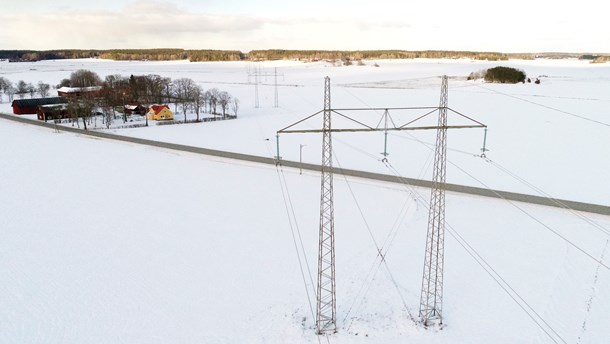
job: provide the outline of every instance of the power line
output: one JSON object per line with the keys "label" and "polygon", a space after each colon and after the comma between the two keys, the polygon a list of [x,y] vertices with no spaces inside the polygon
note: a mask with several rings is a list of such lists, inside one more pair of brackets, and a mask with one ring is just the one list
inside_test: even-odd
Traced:
{"label": "power line", "polygon": [[[280,167],[276,165],[276,168],[281,188],[283,198],[286,212],[288,217],[294,246],[296,251],[299,265],[301,273],[307,296],[308,301],[312,316],[312,319],[315,319],[315,315],[311,301],[310,293],[305,275],[303,264],[300,251],[297,243],[297,239],[295,233],[295,229],[293,225],[290,210],[292,206],[289,196],[287,197],[286,193],[288,192],[284,184],[286,180],[282,181],[281,175],[284,173],[280,171]],[[308,271],[309,271],[309,267],[301,241],[301,248]],[[298,235],[300,239],[300,232],[297,226]],[[311,273],[309,273],[310,277],[311,280]],[[296,218],[295,221],[296,224]]]}
{"label": "power line", "polygon": [[605,126],[610,128],[610,124],[603,122],[581,115],[570,112],[539,103],[519,97],[509,94],[505,93],[478,85],[475,86],[498,94],[500,94],[512,98],[528,103],[545,108],[561,113],[571,116],[593,123]]}
{"label": "power line", "polygon": [[[446,223],[449,233],[466,251],[502,289],[528,316],[536,324],[554,343],[558,343],[556,338],[548,332],[553,332],[563,343],[567,343],[518,293],[510,285],[469,243],[447,222]],[[423,196],[416,191],[415,191],[413,186],[409,184],[407,180],[392,166],[390,162],[385,161],[387,168],[399,178],[403,181],[403,185],[409,187],[415,195],[420,198],[425,207],[425,200]],[[546,329],[541,323],[541,322],[546,325]],[[520,299],[522,303],[521,303],[516,299]]]}
{"label": "power line", "polygon": [[595,262],[600,264],[607,269],[610,270],[610,266],[607,265],[600,261],[592,255],[579,246],[574,243],[554,229],[537,218],[512,201],[507,199],[491,188],[483,182],[457,165],[449,161],[450,164],[455,167],[482,185],[491,192],[500,198],[506,201],[521,212],[554,234],[565,242],[579,251],[588,257]]}
{"label": "power line", "polygon": [[[514,202],[506,198],[496,191],[492,189],[486,184],[479,179],[456,164],[449,160],[447,160],[450,164],[477,182],[489,191],[498,197],[504,200],[533,220],[538,223],[564,241],[575,248],[582,253],[591,259],[595,262],[600,264],[607,269],[610,270],[609,266],[598,260],[593,256],[577,245],[546,224],[519,206]],[[429,149],[432,149],[428,145],[416,139],[415,140],[421,143]]]}
{"label": "power line", "polygon": [[[388,241],[389,236],[390,237],[398,231],[398,226],[399,218],[395,223],[387,238],[382,246],[379,245],[375,237],[352,188],[347,176],[343,175],[343,177],[354,201],[371,239],[375,247],[377,254],[374,261],[365,278],[365,283],[362,284],[354,299],[354,303],[349,307],[344,319],[344,323],[349,316],[359,297],[359,296],[365,287],[366,290],[362,296],[366,295],[379,269],[384,264],[392,282],[393,283],[406,310],[410,319],[415,323],[417,322],[406,302],[394,277],[385,258],[390,246],[389,244],[384,251],[384,248]],[[376,265],[378,269],[373,274],[372,278],[369,281],[369,277]],[[335,158],[340,169],[341,165],[335,152]],[[378,257],[380,259],[378,266],[377,261]],[[351,328],[352,321],[347,329]],[[393,241],[393,238],[390,243]]]}
{"label": "power line", "polygon": [[591,225],[604,234],[610,235],[610,230],[609,230],[595,221],[580,212],[578,212],[571,208],[563,202],[553,197],[541,189],[530,183],[526,180],[499,164],[491,160],[492,159],[485,158],[485,161],[489,163],[496,168],[507,174],[513,178],[537,192],[552,202],[567,210],[574,215]]}

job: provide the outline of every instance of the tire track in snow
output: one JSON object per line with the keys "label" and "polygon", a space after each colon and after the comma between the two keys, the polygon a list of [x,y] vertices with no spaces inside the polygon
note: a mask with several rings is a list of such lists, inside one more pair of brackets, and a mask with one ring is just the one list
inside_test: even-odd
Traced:
{"label": "tire track in snow", "polygon": [[[585,318],[583,321],[578,338],[577,344],[580,344],[582,338],[587,330],[587,324],[592,307],[593,306],[593,302],[597,294],[597,286],[602,265],[598,263],[595,273],[593,283],[591,289],[591,293],[586,303],[586,309]],[[600,257],[600,261],[604,262],[603,261],[610,245],[610,239],[608,239],[605,244],[604,248]]]}

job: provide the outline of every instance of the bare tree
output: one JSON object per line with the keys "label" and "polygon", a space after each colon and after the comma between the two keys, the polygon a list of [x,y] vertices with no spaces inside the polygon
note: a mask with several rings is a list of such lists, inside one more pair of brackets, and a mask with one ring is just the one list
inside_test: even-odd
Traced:
{"label": "bare tree", "polygon": [[223,91],[219,93],[218,102],[221,107],[222,111],[223,118],[226,118],[226,111],[232,99],[231,95],[227,92]]}
{"label": "bare tree", "polygon": [[211,113],[211,93],[209,90],[203,93],[203,95],[202,104],[203,102],[204,111],[205,113],[205,108],[207,104],[208,108],[209,108],[208,113]]}
{"label": "bare tree", "polygon": [[163,103],[163,96],[165,88],[165,78],[154,74],[145,76],[146,88],[146,99],[142,102],[149,103]]}
{"label": "bare tree", "polygon": [[189,78],[181,78],[174,81],[175,89],[175,94],[177,99],[181,104],[184,116],[185,123],[187,119],[187,116],[186,118],[187,110],[193,102],[193,91],[195,84],[193,80]]}
{"label": "bare tree", "polygon": [[103,87],[110,89],[116,89],[120,87],[120,86],[124,86],[129,82],[126,78],[119,74],[115,74],[111,75],[107,75],[105,78],[103,84],[102,82]]}
{"label": "bare tree", "polygon": [[104,123],[108,129],[112,123],[116,118],[116,101],[115,90],[107,86],[108,84],[105,82],[103,87],[97,99],[97,105],[102,111],[103,115],[103,125]]}
{"label": "bare tree", "polygon": [[71,86],[71,82],[70,79],[63,78],[60,82],[56,87],[57,88],[65,87],[69,87]]}
{"label": "bare tree", "polygon": [[68,115],[70,116],[72,124],[73,127],[75,122],[76,122],[78,128],[79,127],[80,129],[80,125],[78,121],[79,110],[77,100],[71,97],[67,98],[68,102],[66,107]]}
{"label": "bare tree", "polygon": [[10,102],[12,102],[14,98],[15,94],[19,91],[11,84],[9,84],[5,90],[5,94],[6,93],[8,97]]}
{"label": "bare tree", "polygon": [[27,94],[29,90],[28,88],[28,84],[24,81],[23,80],[19,80],[16,87],[17,89],[17,93],[19,98],[22,99],[26,96],[24,95]]}
{"label": "bare tree", "polygon": [[219,95],[220,93],[218,89],[214,88],[212,88],[207,91],[209,98],[210,111],[213,115],[217,113],[217,107],[219,99]]}
{"label": "bare tree", "polygon": [[27,85],[29,95],[30,93],[30,98],[34,98],[34,97],[37,92],[37,90],[32,83],[28,83]]}
{"label": "bare tree", "polygon": [[[109,107],[112,113],[113,119],[116,119],[116,108],[124,106],[125,96],[126,91],[128,87],[128,79],[118,74],[106,76],[104,81],[100,99],[101,104],[99,105],[102,107]],[[123,118],[125,122],[126,120],[123,108]]]}
{"label": "bare tree", "polygon": [[39,81],[37,85],[37,90],[40,96],[44,98],[45,97],[49,96],[50,86],[50,85],[41,81]]}
{"label": "bare tree", "polygon": [[102,85],[102,81],[98,74],[94,72],[87,70],[81,69],[72,73],[70,77],[70,87],[85,87],[98,86]]}
{"label": "bare tree", "polygon": [[231,109],[235,117],[237,117],[237,115],[239,108],[239,103],[240,103],[238,98],[234,98],[232,103],[231,104]]}
{"label": "bare tree", "polygon": [[9,80],[2,77],[0,77],[0,102],[1,104],[3,100],[2,93],[7,93],[7,88],[8,90],[9,85],[12,85]]}
{"label": "bare tree", "polygon": [[91,117],[93,113],[96,106],[96,99],[91,93],[87,93],[82,95],[79,99],[75,100],[78,113],[77,116],[82,118],[85,130],[87,130],[87,123],[91,124]]}
{"label": "bare tree", "polygon": [[171,99],[173,92],[172,79],[168,77],[166,77],[161,79],[161,85],[163,89],[162,94],[164,98],[165,96],[165,102],[169,103]]}
{"label": "bare tree", "polygon": [[198,123],[200,119],[200,112],[203,106],[204,108],[205,106],[204,99],[203,95],[204,93],[202,88],[198,85],[194,85],[192,90],[193,106],[194,109],[196,114],[196,119]]}

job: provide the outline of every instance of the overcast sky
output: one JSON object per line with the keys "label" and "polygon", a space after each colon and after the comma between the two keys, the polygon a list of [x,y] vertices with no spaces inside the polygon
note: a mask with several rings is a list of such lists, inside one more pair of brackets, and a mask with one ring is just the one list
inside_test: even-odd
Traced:
{"label": "overcast sky", "polygon": [[247,51],[258,49],[275,49],[371,50],[377,49],[428,50],[459,50],[513,52],[585,52],[610,53],[610,19],[603,0],[558,1],[554,0],[517,0],[500,2],[485,0],[404,0],[400,1],[378,0],[304,0],[300,1],[284,0],[192,0],[170,1],[126,0],[79,1],[75,0],[0,0],[0,49],[32,49],[36,50],[78,48],[84,49],[149,48],[219,49]]}

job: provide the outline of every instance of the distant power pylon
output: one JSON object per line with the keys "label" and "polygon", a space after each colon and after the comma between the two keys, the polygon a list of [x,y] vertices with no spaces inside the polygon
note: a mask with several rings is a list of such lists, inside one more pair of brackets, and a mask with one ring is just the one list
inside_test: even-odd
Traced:
{"label": "distant power pylon", "polygon": [[260,69],[258,65],[255,68],[255,108],[259,108],[259,79]]}
{"label": "distant power pylon", "polygon": [[445,208],[446,157],[447,121],[448,87],[447,76],[442,76],[442,82],[438,124],[433,172],[433,185],[429,210],[429,216],[425,255],[420,303],[419,316],[426,327],[432,321],[438,320],[442,324],[443,271],[444,261]]}
{"label": "distant power pylon", "polygon": [[278,81],[277,77],[285,75],[282,73],[278,74],[276,66],[273,74],[269,73],[261,73],[260,67],[257,63],[252,72],[249,68],[248,71],[248,83],[250,83],[250,77],[254,75],[255,97],[254,95],[255,101],[255,108],[260,108],[259,97],[259,86],[261,83],[261,77],[265,77],[270,76],[274,76],[274,106],[275,108],[279,107]]}
{"label": "distant power pylon", "polygon": [[279,105],[278,99],[278,90],[277,75],[278,77],[277,71],[277,67],[275,67],[274,70],[274,106],[276,109]]}

